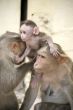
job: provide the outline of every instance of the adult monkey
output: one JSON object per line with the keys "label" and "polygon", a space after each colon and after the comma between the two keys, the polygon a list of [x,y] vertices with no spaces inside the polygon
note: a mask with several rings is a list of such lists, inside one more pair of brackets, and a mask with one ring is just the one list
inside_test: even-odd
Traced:
{"label": "adult monkey", "polygon": [[72,77],[73,71],[73,63],[67,55],[66,57],[66,55],[62,50],[59,45],[56,45],[58,48],[62,56],[60,56],[57,58],[53,57],[50,53],[49,47],[46,46],[42,48],[38,51],[38,53],[36,61],[34,65],[34,68],[36,72],[34,76],[33,78],[32,76],[31,82],[29,87],[29,91],[27,91],[23,104],[21,108],[21,110],[29,110],[35,99],[37,95],[39,89],[40,87],[41,95],[42,102],[37,104],[34,109],[37,110],[73,110],[73,83],[72,79],[73,75]]}
{"label": "adult monkey", "polygon": [[25,43],[22,42],[19,35],[16,33],[11,32],[7,32],[1,36],[0,39],[0,110],[18,110],[18,105],[16,97],[14,93],[14,90],[16,87],[24,77],[26,73],[30,70],[32,70],[33,62],[25,63],[22,65],[18,67],[15,66],[16,63],[14,59],[15,55],[21,55],[25,49],[26,47]]}

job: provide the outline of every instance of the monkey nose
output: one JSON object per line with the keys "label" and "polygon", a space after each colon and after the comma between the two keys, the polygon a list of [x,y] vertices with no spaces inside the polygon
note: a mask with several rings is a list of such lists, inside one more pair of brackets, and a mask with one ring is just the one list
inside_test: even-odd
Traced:
{"label": "monkey nose", "polygon": [[36,62],[34,65],[34,69],[36,69],[38,65],[37,64]]}

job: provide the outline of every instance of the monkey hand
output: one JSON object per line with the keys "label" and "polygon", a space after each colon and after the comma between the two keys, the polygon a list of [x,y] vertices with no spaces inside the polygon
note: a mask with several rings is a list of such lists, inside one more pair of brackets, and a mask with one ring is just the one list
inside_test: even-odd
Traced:
{"label": "monkey hand", "polygon": [[55,47],[50,47],[50,52],[53,56],[58,57],[59,53],[58,49],[56,48],[58,47],[53,46]]}
{"label": "monkey hand", "polygon": [[17,54],[14,59],[15,63],[18,64],[20,63],[25,59],[21,56],[20,58]]}

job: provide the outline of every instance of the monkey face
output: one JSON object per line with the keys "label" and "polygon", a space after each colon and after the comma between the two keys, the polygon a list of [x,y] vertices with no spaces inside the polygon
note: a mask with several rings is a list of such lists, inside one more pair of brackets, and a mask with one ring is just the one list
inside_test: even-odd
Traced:
{"label": "monkey face", "polygon": [[42,55],[38,54],[37,57],[36,62],[34,64],[34,68],[36,72],[40,73],[44,72],[45,68],[46,70],[47,62],[47,57],[46,56],[41,54]]}
{"label": "monkey face", "polygon": [[44,47],[42,48],[39,50],[38,49],[36,61],[34,64],[34,70],[38,73],[46,73],[52,69],[53,67],[57,62],[55,58],[50,54],[49,48]]}
{"label": "monkey face", "polygon": [[23,24],[20,29],[20,32],[22,41],[28,42],[27,41],[31,40],[31,38],[33,34],[33,28],[31,26],[27,26],[24,24]]}

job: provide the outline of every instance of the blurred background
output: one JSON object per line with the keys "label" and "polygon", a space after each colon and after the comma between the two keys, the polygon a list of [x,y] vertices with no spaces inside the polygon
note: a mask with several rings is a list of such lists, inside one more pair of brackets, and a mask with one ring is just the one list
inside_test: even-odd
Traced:
{"label": "blurred background", "polygon": [[[60,44],[65,52],[67,53],[69,57],[73,60],[73,0],[0,0],[0,35],[7,31],[18,32],[19,34],[20,23],[26,19],[30,19],[36,22],[39,27],[40,31],[44,31],[45,32],[54,39],[53,40],[53,41]],[[26,77],[26,80],[23,81],[17,89],[17,90],[16,93],[18,98],[21,99],[22,99],[25,90],[24,89],[24,82],[26,82],[27,86],[28,86],[30,79],[30,74],[28,73]],[[19,100],[19,104],[21,101],[22,100]],[[19,91],[21,92],[17,93]]]}

